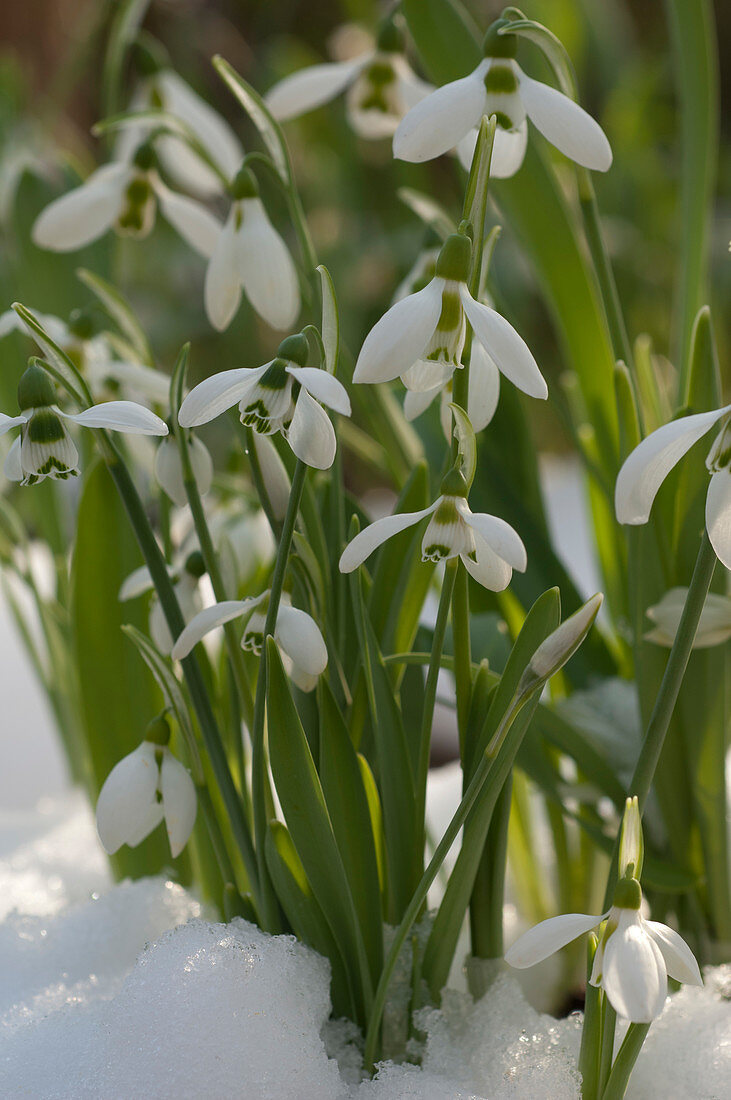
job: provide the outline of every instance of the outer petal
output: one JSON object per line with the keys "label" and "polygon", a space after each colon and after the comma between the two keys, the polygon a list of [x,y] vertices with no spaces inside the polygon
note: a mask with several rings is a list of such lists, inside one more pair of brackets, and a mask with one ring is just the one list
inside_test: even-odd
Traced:
{"label": "outer petal", "polygon": [[121,400],[105,402],[91,407],[77,414],[60,413],[66,418],[82,426],[118,431],[130,434],[161,436],[168,436],[168,427],[162,419],[150,410],[132,401]]}
{"label": "outer petal", "polygon": [[369,61],[371,57],[370,53],[353,60],[312,66],[286,77],[272,88],[265,97],[266,104],[276,119],[284,121],[310,111],[332,99],[342,91]]}
{"label": "outer petal", "polygon": [[615,508],[618,521],[624,524],[639,524],[647,522],[654,499],[661,485],[671,470],[686,453],[720,418],[731,410],[731,405],[722,409],[696,414],[671,421],[648,436],[632,451],[620,469],[615,488]]}
{"label": "outer petal", "polygon": [[603,916],[571,913],[552,917],[538,924],[522,935],[508,950],[505,955],[505,960],[513,967],[523,969],[537,964],[580,936],[590,931],[603,920]]}
{"label": "outer petal", "polygon": [[145,839],[160,823],[163,819],[163,810],[162,803],[155,798],[144,813],[132,824],[125,842],[130,847],[135,847]]}
{"label": "outer petal", "polygon": [[648,1023],[655,1019],[662,1011],[667,995],[667,972],[662,953],[650,934],[644,930],[639,912],[621,909],[618,927],[609,937],[605,947],[603,965],[602,985],[610,1002],[618,1015],[637,1023]]}
{"label": "outer petal", "polygon": [[244,200],[244,221],[239,233],[236,253],[237,267],[243,289],[256,312],[272,327],[279,330],[289,329],[294,323],[300,310],[300,296],[297,272],[286,244],[269,220],[260,199]]}
{"label": "outer petal", "polygon": [[470,365],[468,403],[467,411],[475,433],[483,430],[490,422],[498,405],[500,389],[500,372],[494,361],[480,342],[474,342],[472,346]]}
{"label": "outer petal", "polygon": [[189,773],[170,751],[166,750],[163,757],[161,772],[161,790],[164,815],[172,856],[177,857],[185,846],[191,834],[196,819],[197,802],[195,786]]}
{"label": "outer petal", "polygon": [[[169,70],[159,73],[157,79],[162,88],[166,109],[177,115],[190,126],[213,159],[228,177],[233,177],[241,166],[244,151],[236,136],[224,119],[199,96],[192,89],[176,72]],[[220,190],[220,183],[216,182],[215,190]]]}
{"label": "outer petal", "polygon": [[[429,406],[437,395],[441,393],[443,387],[440,385],[429,390],[421,391],[407,390],[404,399],[404,413],[407,421],[412,421],[423,413]],[[448,427],[447,430],[445,434],[448,434]]]}
{"label": "outer petal", "polygon": [[[527,123],[525,119],[516,130],[506,130],[500,127],[496,128],[490,168],[490,178],[504,179],[513,176],[520,168],[523,162],[527,145],[528,133]],[[460,161],[465,170],[470,170],[476,144],[478,131],[474,128],[457,144],[457,153]]]}
{"label": "outer petal", "polygon": [[147,566],[141,566],[130,574],[124,581],[119,589],[118,599],[123,602],[127,600],[135,598],[153,588],[153,581],[149,570]]}
{"label": "outer petal", "polygon": [[[183,508],[188,502],[183,476],[182,462],[177,442],[169,437],[161,443],[156,452],[154,469],[155,477],[162,488],[178,507]],[[207,448],[198,438],[192,437],[189,442],[191,463],[195,480],[199,492],[203,497],[210,489],[213,477],[213,463]]]}
{"label": "outer petal", "polygon": [[421,357],[436,327],[441,312],[443,280],[435,277],[423,289],[395,303],[368,333],[360,351],[353,376],[353,381],[372,383],[389,381],[401,375]]}
{"label": "outer petal", "polygon": [[285,465],[270,438],[254,431],[252,435],[254,448],[261,470],[262,476],[269,498],[275,518],[283,520],[288,506],[291,489],[291,485]]}
{"label": "outer petal", "polygon": [[142,818],[148,823],[152,818],[151,810],[156,802],[155,795],[158,783],[159,771],[155,756],[155,745],[144,740],[138,748],[118,762],[108,776],[101,790],[97,804],[97,828],[101,842],[107,852],[111,855],[132,838],[137,844],[143,838],[139,833],[138,823]]}
{"label": "outer petal", "polygon": [[13,442],[6,456],[3,467],[4,476],[10,481],[19,482],[23,480],[24,474],[21,461],[21,440],[19,435]]}
{"label": "outer petal", "polygon": [[274,635],[277,643],[292,660],[296,666],[309,676],[321,675],[327,665],[328,657],[327,650],[319,628],[310,615],[300,609],[289,606],[281,606],[278,612]]}
{"label": "outer petal", "polygon": [[344,386],[332,375],[325,370],[319,368],[288,366],[288,373],[294,378],[319,402],[331,408],[342,415],[351,416],[350,400]]}
{"label": "outer petal", "polygon": [[162,214],[188,244],[206,258],[210,259],[213,255],[222,231],[221,223],[199,202],[177,193],[166,187],[161,181],[157,180],[154,186]]}
{"label": "outer petal", "polygon": [[430,515],[436,509],[436,503],[427,508],[413,513],[400,513],[377,520],[356,535],[343,551],[339,563],[339,570],[344,573],[351,572],[364,562],[372,552],[390,538]]}
{"label": "outer petal", "polygon": [[263,600],[263,596],[252,599],[222,601],[202,610],[188,623],[175,642],[171,652],[172,659],[181,660],[187,656],[198,642],[213,629],[244,614]]}
{"label": "outer petal", "polygon": [[17,426],[27,423],[28,419],[27,415],[9,416],[0,412],[0,435],[4,435],[8,431]]}
{"label": "outer petal", "polygon": [[303,387],[296,401],[294,414],[286,434],[287,439],[295,455],[309,466],[319,469],[329,469],[335,458],[337,443],[333,426],[327,414]]}
{"label": "outer petal", "polygon": [[520,93],[527,115],[540,132],[561,152],[577,163],[587,168],[606,172],[612,164],[612,150],[604,132],[596,121],[574,101],[557,90],[528,76],[516,65]]}
{"label": "outer petal", "polygon": [[468,131],[478,125],[486,105],[486,96],[483,78],[488,65],[483,61],[474,72],[466,77],[443,86],[424,98],[411,109],[399,125],[393,140],[393,150],[395,158],[413,162],[420,162],[434,158],[453,148]]}
{"label": "outer petal", "polygon": [[467,318],[475,334],[499,369],[510,381],[529,396],[544,399],[548,396],[547,385],[527,345],[509,322],[496,311],[472,298],[465,284],[460,287],[460,295]]}
{"label": "outer petal", "polygon": [[467,524],[485,540],[494,552],[511,566],[521,572],[525,571],[527,564],[527,554],[523,543],[517,533],[506,521],[486,513],[472,513],[467,506],[465,501],[465,505],[459,508],[460,513]]}
{"label": "outer petal", "polygon": [[[704,603],[698,628],[693,644],[693,649],[704,648],[721,644],[731,638],[731,597],[715,593],[709,593]],[[670,589],[656,605],[647,609],[647,617],[656,625],[644,635],[646,639],[668,647],[673,645],[687,597],[688,589],[683,587]]]}
{"label": "outer petal", "polygon": [[238,368],[218,373],[203,381],[193,388],[183,401],[179,413],[179,424],[185,427],[194,427],[208,422],[239,402],[259,380],[272,363],[268,363],[256,368]]}
{"label": "outer petal", "polygon": [[708,535],[717,557],[727,569],[731,569],[731,470],[727,467],[714,473],[711,478],[707,496],[705,513]]}
{"label": "outer petal", "polygon": [[35,222],[32,231],[33,242],[39,247],[57,251],[72,251],[80,248],[100,237],[113,225],[119,211],[123,193],[131,178],[132,170],[127,164],[113,163],[97,170],[80,186],[54,201],[44,209]]}
{"label": "outer petal", "polygon": [[476,536],[475,541],[476,561],[466,555],[461,555],[461,559],[467,570],[474,579],[484,587],[495,592],[503,591],[509,584],[512,576],[512,567],[495,553],[485,540]]}
{"label": "outer petal", "polygon": [[219,331],[225,330],[238,310],[241,298],[241,286],[237,263],[238,243],[234,209],[232,210],[214,248],[206,273],[204,289],[204,298],[206,313],[211,324]]}
{"label": "outer petal", "polygon": [[649,933],[657,944],[664,959],[668,974],[673,978],[681,983],[701,986],[703,982],[697,961],[691,949],[680,935],[669,927],[658,922],[643,920],[643,926]]}

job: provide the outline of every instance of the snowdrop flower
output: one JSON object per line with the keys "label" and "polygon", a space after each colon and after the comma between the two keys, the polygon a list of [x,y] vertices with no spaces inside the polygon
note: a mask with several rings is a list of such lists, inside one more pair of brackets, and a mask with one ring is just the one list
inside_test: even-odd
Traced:
{"label": "snowdrop flower", "polygon": [[297,117],[331,100],[347,89],[346,106],[348,120],[354,131],[363,139],[379,139],[393,136],[399,123],[409,109],[421,100],[432,90],[432,86],[417,77],[403,55],[403,37],[392,21],[384,23],[374,48],[350,60],[312,66],[283,79],[266,95],[266,103],[276,119],[282,121]]}
{"label": "snowdrop flower", "polygon": [[509,585],[513,568],[523,573],[527,564],[525,547],[514,529],[500,518],[484,513],[472,513],[467,503],[467,484],[462,474],[454,468],[443,478],[440,497],[429,508],[413,513],[398,513],[376,521],[355,536],[342,553],[339,564],[340,572],[350,573],[364,562],[374,550],[390,538],[430,516],[422,542],[422,560],[437,562],[459,556],[470,575],[481,584],[492,591],[502,591]]}
{"label": "snowdrop flower", "polygon": [[167,425],[151,411],[131,401],[111,401],[92,406],[78,414],[66,413],[55,404],[54,387],[46,371],[38,364],[32,363],[23,374],[18,386],[18,401],[21,412],[17,417],[0,413],[0,435],[15,427],[20,427],[20,435],[13,443],[6,457],[3,472],[8,479],[26,485],[36,484],[48,477],[55,480],[65,480],[78,474],[78,451],[65,426],[67,420],[83,426],[143,435],[167,435]]}
{"label": "snowdrop flower", "polygon": [[32,229],[32,239],[38,247],[61,252],[78,250],[99,238],[112,228],[119,234],[141,239],[149,234],[154,224],[156,208],[195,249],[205,256],[209,255],[212,242],[217,238],[218,222],[200,203],[172,191],[162,181],[156,169],[156,155],[151,142],[147,141],[136,149],[130,159],[114,161],[95,170],[83,184],[50,203],[37,218]]}
{"label": "snowdrop flower", "polygon": [[216,223],[216,232],[207,249],[208,265],[206,273],[204,293],[206,313],[213,327],[220,331],[226,329],[238,310],[243,291],[254,309],[268,325],[280,331],[293,326],[300,311],[300,293],[296,268],[284,240],[270,222],[260,197],[255,177],[248,169],[242,168],[236,175],[230,187],[232,205],[225,224]]}
{"label": "snowdrop flower", "polygon": [[[699,625],[693,644],[693,648],[705,648],[721,644],[731,638],[731,597],[715,593],[708,593],[701,614]],[[656,605],[647,609],[647,615],[654,625],[652,629],[645,634],[645,639],[660,645],[671,647],[674,641],[687,598],[688,588],[677,587],[668,591]]]}
{"label": "snowdrop flower", "polygon": [[473,132],[484,116],[496,115],[497,122],[490,174],[498,178],[512,176],[522,165],[527,143],[527,118],[563,154],[586,168],[607,171],[613,161],[610,145],[600,126],[577,103],[554,88],[528,77],[515,61],[518,39],[516,35],[497,33],[509,25],[509,20],[497,20],[487,31],[483,45],[484,59],[471,74],[437,89],[410,110],[396,131],[393,145],[395,158],[419,163],[434,158],[465,142],[460,150],[463,161],[471,160],[476,136]]}
{"label": "snowdrop flower", "polygon": [[493,363],[516,386],[531,396],[546,399],[548,393],[546,384],[528,347],[511,325],[497,311],[475,300],[470,293],[467,284],[472,246],[468,236],[453,234],[447,238],[437,261],[436,274],[422,290],[410,295],[393,305],[368,334],[361,349],[353,376],[355,382],[385,382],[400,376],[406,388],[422,395],[432,390],[432,396],[450,380],[454,371],[459,368],[468,322],[473,332],[473,349],[480,343]]}
{"label": "snowdrop flower", "polygon": [[[496,410],[499,399],[500,381],[499,370],[482,345],[476,342],[472,346],[469,377],[467,411],[468,416],[475,432],[483,430],[490,422]],[[404,401],[404,413],[407,420],[411,421],[423,413],[436,397],[440,397],[440,422],[445,436],[450,440],[452,428],[452,415],[449,406],[453,399],[453,377],[443,385],[437,385],[433,389],[421,392],[407,391]]]}
{"label": "snowdrop flower", "polygon": [[[310,615],[293,606],[286,592],[281,597],[273,636],[281,652],[285,669],[295,684],[303,691],[311,691],[316,685],[318,676],[326,669],[328,659],[327,650],[319,628]],[[243,600],[224,601],[204,609],[189,623],[176,641],[171,656],[178,661],[188,655],[196,644],[212,629],[236,618],[247,616],[247,621],[241,644],[243,649],[260,654],[263,645],[265,624],[270,594],[268,590],[260,596]]]}
{"label": "snowdrop flower", "polygon": [[615,490],[615,509],[619,523],[637,525],[648,521],[653,502],[660,487],[670,472],[691,447],[721,420],[721,429],[707,457],[706,464],[711,475],[705,510],[706,527],[710,541],[717,556],[727,569],[731,569],[731,405],[719,409],[680,418],[663,426],[644,439],[626,459],[618,475]]}
{"label": "snowdrop flower", "polygon": [[[224,119],[183,80],[170,66],[169,61],[157,43],[147,46],[137,43],[134,54],[141,79],[128,106],[129,113],[150,109],[161,110],[182,120],[223,175],[232,179],[241,164],[244,152],[240,142]],[[218,194],[222,189],[220,178],[188,144],[184,139],[174,134],[165,133],[156,138],[155,144],[161,164],[172,181],[182,188],[202,197]],[[115,148],[115,160],[129,160],[139,142],[144,141],[148,125],[141,121],[122,130]]]}
{"label": "snowdrop flower", "polygon": [[134,848],[151,833],[164,818],[173,859],[179,855],[190,837],[196,818],[197,801],[195,787],[188,771],[172,753],[167,744],[170,734],[166,720],[159,719],[148,728],[146,739],[131,753],[118,762],[107,777],[99,796],[96,813],[97,830],[102,844],[108,854],[114,854],[124,843]]}
{"label": "snowdrop flower", "polygon": [[192,427],[207,423],[237,403],[242,423],[265,435],[281,431],[296,456],[308,465],[320,469],[328,469],[334,460],[337,440],[332,424],[321,404],[325,404],[342,415],[350,415],[350,403],[343,385],[325,370],[305,366],[308,352],[307,340],[301,333],[285,339],[280,345],[275,359],[257,368],[240,368],[221,372],[201,382],[185,398],[180,408],[179,421],[182,427]]}
{"label": "snowdrop flower", "polygon": [[[202,601],[199,586],[200,579],[205,573],[205,568],[200,551],[192,551],[181,565],[168,566],[168,571],[181,612],[186,623],[193,619],[201,609]],[[166,656],[171,654],[173,647],[173,639],[169,629],[165,615],[155,591],[150,602],[148,625],[150,637],[160,652]],[[130,574],[123,583],[119,592],[119,600],[123,602],[135,598],[155,588],[148,567],[142,566]]]}
{"label": "snowdrop flower", "polygon": [[522,969],[542,961],[578,937],[606,922],[595,956],[590,984],[602,988],[617,1014],[635,1023],[649,1023],[661,1013],[667,996],[667,975],[684,984],[703,985],[698,965],[689,947],[676,931],[663,924],[645,919],[641,916],[642,890],[636,874],[642,859],[642,834],[637,798],[627,800],[620,849],[620,878],[617,884],[611,909],[603,915],[566,914],[543,921],[520,937],[507,952],[505,958],[511,966]]}
{"label": "snowdrop flower", "polygon": [[[154,472],[156,480],[167,495],[179,508],[186,508],[188,501],[184,481],[183,467],[178,443],[174,438],[168,437],[161,442],[157,449],[154,462]],[[207,494],[211,487],[213,479],[213,462],[208,449],[202,441],[191,434],[188,442],[192,471],[199,494],[203,497]]]}

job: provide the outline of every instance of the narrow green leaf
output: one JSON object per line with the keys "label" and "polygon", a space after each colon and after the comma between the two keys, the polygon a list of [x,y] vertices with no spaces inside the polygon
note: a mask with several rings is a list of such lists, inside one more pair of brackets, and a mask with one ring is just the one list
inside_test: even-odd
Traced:
{"label": "narrow green leaf", "polygon": [[359,753],[357,757],[369,810],[369,816],[375,848],[380,892],[381,897],[385,899],[387,886],[386,875],[386,859],[385,836],[383,824],[383,814],[377,785],[369,764],[365,757]]}
{"label": "narrow green leaf", "polygon": [[125,336],[140,361],[147,366],[154,367],[154,356],[148,340],[131,307],[127,301],[113,285],[94,272],[82,268],[77,271],[78,277],[99,300],[107,313]]}
{"label": "narrow green leaf", "polygon": [[471,17],[459,0],[403,0],[401,7],[412,36],[430,74],[436,83],[442,84],[464,77],[476,67],[482,59],[479,30]]}
{"label": "narrow green leaf", "polygon": [[340,333],[339,314],[333,281],[328,269],[323,265],[319,265],[317,269],[321,280],[322,306],[322,321],[321,332],[325,355],[325,369],[332,374],[336,374],[338,361]]}
{"label": "narrow green leaf", "polygon": [[288,187],[292,182],[288,153],[281,130],[259,93],[240,76],[227,61],[217,54],[213,59],[213,66],[246,111],[259,132],[282,179]]}

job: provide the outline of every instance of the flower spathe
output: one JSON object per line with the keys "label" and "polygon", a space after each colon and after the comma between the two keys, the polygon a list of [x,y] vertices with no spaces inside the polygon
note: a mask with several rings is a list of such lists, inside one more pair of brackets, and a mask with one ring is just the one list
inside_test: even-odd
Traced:
{"label": "flower spathe", "polygon": [[106,853],[113,854],[124,844],[136,848],[164,819],[173,858],[177,857],[186,845],[195,823],[197,804],[195,786],[187,770],[166,746],[145,739],[134,751],[118,762],[109,774],[99,795],[96,812],[97,831]]}
{"label": "flower spathe", "polygon": [[179,411],[179,423],[184,427],[194,427],[208,422],[238,403],[241,422],[265,436],[281,431],[297,458],[310,466],[325,470],[332,465],[336,451],[336,438],[332,424],[322,404],[343,415],[350,415],[350,401],[342,384],[325,370],[306,366],[307,340],[299,334],[282,341],[275,359],[257,368],[237,368],[214,375],[197,385],[185,398]]}
{"label": "flower spathe", "polygon": [[394,155],[399,159],[415,162],[430,160],[457,147],[463,162],[470,160],[476,138],[473,132],[484,116],[497,115],[497,124],[490,173],[498,178],[513,175],[522,164],[527,143],[527,119],[563,154],[586,168],[607,171],[612,163],[611,147],[599,124],[574,101],[554,88],[528,77],[514,59],[517,48],[517,36],[499,32],[509,27],[508,21],[499,21],[487,31],[484,47],[485,57],[473,72],[436,90],[411,109],[399,126],[394,137]]}
{"label": "flower spathe", "polygon": [[436,274],[423,289],[396,302],[368,333],[359,354],[353,377],[354,382],[376,383],[389,381],[400,376],[407,389],[421,394],[433,391],[432,396],[449,381],[455,370],[459,368],[468,323],[473,331],[473,344],[481,344],[491,362],[515,385],[530,396],[545,399],[548,393],[546,383],[528,347],[511,325],[495,310],[473,298],[467,285],[471,248],[469,237],[453,233],[447,238],[437,262]]}
{"label": "flower spathe", "polygon": [[[712,647],[723,643],[731,638],[731,596],[710,592],[705,599],[693,645],[695,649]],[[644,635],[645,639],[659,645],[669,647],[673,645],[688,594],[688,588],[677,587],[668,591],[657,604],[647,609],[647,616],[653,624],[653,628]]]}
{"label": "flower spathe", "polygon": [[721,430],[708,455],[706,464],[711,476],[706,501],[705,514],[708,536],[717,556],[727,569],[731,569],[731,404],[720,409],[694,414],[671,421],[648,436],[633,450],[620,469],[615,488],[615,509],[619,523],[635,525],[647,522],[656,495],[667,476],[684,455],[714,426],[721,420]]}
{"label": "flower spathe", "polygon": [[452,471],[442,482],[442,495],[428,508],[412,513],[400,513],[377,520],[355,536],[344,549],[339,562],[340,572],[350,573],[364,562],[372,552],[390,538],[430,516],[422,541],[422,560],[436,562],[459,556],[470,575],[483,586],[493,591],[503,591],[510,582],[513,568],[523,573],[528,563],[525,548],[515,530],[502,519],[485,513],[472,513],[467,503],[465,479],[456,471]]}

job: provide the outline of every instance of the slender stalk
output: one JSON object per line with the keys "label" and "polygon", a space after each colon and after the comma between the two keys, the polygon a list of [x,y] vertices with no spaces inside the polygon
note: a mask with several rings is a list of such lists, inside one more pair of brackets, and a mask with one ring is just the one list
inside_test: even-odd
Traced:
{"label": "slender stalk", "polygon": [[249,461],[252,478],[261,505],[275,538],[279,537],[281,530],[281,523],[274,514],[271,502],[264,480],[259,459],[254,442],[253,430],[242,425],[237,415],[236,424],[244,436],[246,453]]}
{"label": "slender stalk", "polygon": [[513,780],[511,771],[498,797],[488,831],[485,846],[477,872],[470,901],[470,931],[472,952],[473,956],[485,959],[500,959],[504,952],[503,927],[504,893],[507,862],[508,829],[511,809]]}
{"label": "slender stalk", "polygon": [[452,603],[454,664],[458,728],[461,758],[463,759],[468,718],[471,704],[472,682],[472,669],[470,623],[469,579],[464,565],[459,561]]}
{"label": "slender stalk", "polygon": [[599,1063],[599,1096],[602,1095],[611,1074],[614,1049],[617,1015],[609,1000],[605,996],[602,1027],[602,1033]]}
{"label": "slender stalk", "polygon": [[650,1024],[638,1024],[634,1023],[630,1025],[613,1066],[606,1087],[601,1095],[601,1100],[623,1100],[629,1079],[634,1066],[650,1027]]}
{"label": "slender stalk", "polygon": [[[581,1092],[583,1100],[597,1100],[599,1094],[600,1054],[602,1042],[603,1009],[606,998],[601,989],[587,982],[585,1000],[585,1012],[578,1066],[582,1081]],[[591,974],[597,943],[596,937],[592,934],[589,938],[587,948],[587,974]]]}

